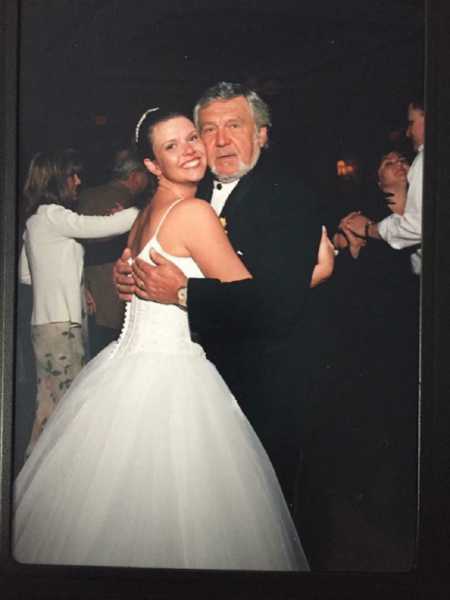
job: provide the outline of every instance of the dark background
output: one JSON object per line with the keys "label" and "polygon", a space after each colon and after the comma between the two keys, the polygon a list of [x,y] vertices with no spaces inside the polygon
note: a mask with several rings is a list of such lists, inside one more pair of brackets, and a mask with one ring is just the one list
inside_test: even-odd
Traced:
{"label": "dark background", "polygon": [[[423,88],[424,18],[422,2],[381,1],[368,4],[350,0],[339,2],[319,0],[312,3],[277,1],[265,7],[261,2],[171,1],[163,3],[141,0],[126,1],[24,0],[21,4],[19,94],[19,190],[30,158],[38,150],[68,147],[79,149],[85,161],[84,185],[106,181],[113,152],[131,141],[138,116],[150,106],[179,105],[189,111],[204,89],[219,80],[241,81],[256,89],[271,105],[273,122],[269,152],[274,161],[285,161],[317,192],[324,220],[332,234],[338,219],[354,208],[368,209],[372,217],[382,216],[380,199],[374,199],[374,171],[382,150],[405,141],[406,109],[410,96]],[[333,281],[315,293],[311,318],[309,356],[298,356],[302,364],[309,359],[314,391],[305,404],[303,440],[306,467],[302,478],[301,531],[315,569],[360,570],[410,570],[414,563],[414,529],[393,535],[400,514],[415,512],[416,423],[418,367],[414,360],[396,361],[396,335],[413,348],[418,346],[417,281],[411,287],[403,276],[409,272],[408,258],[389,250],[380,254],[380,244],[369,252],[370,262],[339,257]],[[33,359],[29,340],[30,289],[19,285],[16,424],[16,470],[19,466],[33,415]],[[356,176],[345,180],[336,176],[336,160],[354,160],[357,166]],[[396,448],[398,443],[405,449],[402,458]],[[410,311],[404,302],[414,299]],[[406,386],[403,371],[410,371]]]}
{"label": "dark background", "polygon": [[[2,562],[1,589],[6,598],[123,598],[127,597],[164,598],[273,598],[368,599],[391,598],[409,600],[447,599],[449,595],[450,484],[449,477],[450,454],[448,434],[450,424],[448,348],[450,290],[448,284],[450,265],[448,246],[450,216],[448,199],[450,187],[450,121],[447,110],[450,105],[449,68],[450,44],[450,7],[447,0],[428,0],[427,5],[426,73],[428,97],[426,170],[424,216],[424,266],[422,296],[422,368],[421,487],[418,567],[409,574],[323,573],[289,577],[273,574],[265,576],[241,573],[167,573],[114,570],[19,568],[11,562],[9,545],[10,499],[12,479],[12,415],[15,398],[13,380],[15,331],[13,326],[16,298],[14,288],[16,273],[13,257],[16,248],[14,229],[16,210],[16,141],[15,116],[17,56],[16,0],[0,0],[1,23],[0,84],[0,134],[1,202],[0,242],[2,246],[0,276],[2,291],[0,302],[1,325],[0,348],[2,397],[1,558]],[[52,15],[72,17],[73,7],[94,10],[100,3],[42,1],[33,4],[41,26],[32,39],[38,49],[39,38],[46,45]],[[415,3],[383,2],[385,15],[400,14],[396,28],[415,11]],[[364,31],[381,4],[372,2],[361,7],[354,3]],[[20,147],[27,159],[36,148],[44,145],[48,128],[46,124],[42,139],[27,138],[28,148]],[[30,106],[46,116],[47,107],[39,105],[43,97],[30,97]],[[47,58],[37,52],[31,56],[35,61],[34,72],[44,67]],[[332,19],[350,5],[332,2],[331,7]],[[48,94],[57,105],[60,88],[53,89],[47,81]],[[402,71],[391,58],[384,66],[401,76]],[[72,111],[73,101],[57,110]],[[328,99],[332,107],[336,97],[333,93]],[[27,120],[40,122],[35,113]],[[347,19],[352,18],[354,11],[348,10]],[[403,61],[410,68],[414,71],[414,64]],[[77,94],[75,102],[80,103],[81,94]],[[384,35],[382,21],[378,30]],[[49,112],[46,123],[54,117]],[[19,2],[23,7],[31,2]],[[69,26],[78,27],[74,20]],[[314,11],[320,7],[315,1]],[[173,45],[178,35],[172,36]],[[51,9],[43,12],[44,5]]]}
{"label": "dark background", "polygon": [[[21,173],[34,152],[51,146],[73,146],[81,150],[86,162],[86,184],[103,180],[113,150],[129,141],[139,115],[149,107],[170,102],[191,108],[203,89],[220,80],[241,81],[257,89],[273,109],[272,153],[277,156],[280,150],[312,185],[328,194],[335,181],[336,159],[357,159],[362,177],[370,171],[390,133],[405,126],[408,95],[423,83],[424,2],[387,0],[366,3],[355,0],[302,2],[281,0],[268,3],[252,0],[221,2],[214,0],[169,0],[163,3],[152,0],[25,0],[21,2],[20,103],[20,143]],[[99,116],[104,125],[95,124]]]}
{"label": "dark background", "polygon": [[[269,102],[273,113],[270,150],[275,162],[283,157],[318,194],[326,223],[332,231],[337,219],[350,209],[365,208],[380,153],[394,143],[403,144],[407,102],[423,85],[424,41],[424,13],[421,1],[341,2],[321,0],[311,3],[278,1],[265,8],[261,2],[169,1],[164,4],[151,1],[126,1],[24,0],[21,4],[19,73],[19,190],[31,155],[42,149],[69,146],[79,148],[85,161],[85,186],[105,181],[113,151],[130,142],[138,116],[150,106],[178,103],[189,110],[205,88],[221,79],[248,83]],[[320,479],[311,483],[315,495],[325,489],[332,497],[334,529],[325,523],[320,534],[327,548],[334,546],[330,556],[318,556],[320,567],[341,570],[409,570],[413,565],[409,548],[400,557],[398,545],[386,537],[387,522],[367,522],[367,509],[375,515],[383,506],[365,508],[361,505],[373,468],[380,456],[366,450],[383,442],[377,436],[384,423],[376,409],[377,391],[370,390],[371,381],[367,368],[387,338],[379,339],[372,353],[367,351],[365,297],[352,294],[356,262],[343,273],[341,262],[339,277],[318,300],[317,307],[332,306],[325,322],[328,327],[341,320],[355,309],[358,316],[356,343],[350,344],[354,332],[347,331],[345,358],[337,361],[340,331],[323,328],[320,332],[328,353],[319,365],[316,411],[308,415],[317,435],[328,435],[328,446],[312,446],[313,457],[324,465]],[[336,160],[356,160],[358,176],[344,181],[336,176]],[[330,475],[348,475],[341,479],[342,489],[329,489]],[[329,497],[317,503],[317,520],[329,510]],[[383,327],[383,303],[378,311],[373,328]],[[356,273],[358,287],[365,287],[364,268]],[[336,419],[348,410],[345,420],[336,428]],[[411,461],[415,460],[413,443],[408,451]],[[395,436],[400,414],[389,435]],[[19,325],[28,328],[27,320],[19,320]],[[350,475],[356,472],[359,480],[355,482]],[[331,460],[335,447],[341,451]],[[386,376],[392,377],[392,362]],[[349,303],[343,294],[352,295]]]}

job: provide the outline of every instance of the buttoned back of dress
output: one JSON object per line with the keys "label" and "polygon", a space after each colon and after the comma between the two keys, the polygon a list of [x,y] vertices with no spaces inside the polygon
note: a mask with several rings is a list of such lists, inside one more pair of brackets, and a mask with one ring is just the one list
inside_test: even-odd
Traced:
{"label": "buttoned back of dress", "polygon": [[[141,299],[134,295],[131,301],[127,302],[122,330],[118,340],[112,347],[112,354],[142,352],[172,354],[204,354],[203,349],[196,343],[192,342],[191,338],[187,311],[176,305],[161,304],[156,302]],[[157,238],[161,225],[174,203],[165,214],[161,221],[155,234],[145,245],[138,256],[150,264],[154,264],[149,257],[152,248],[172,262],[181,269],[187,278],[203,278],[204,276],[199,267],[191,257],[179,257],[171,255],[162,248]]]}

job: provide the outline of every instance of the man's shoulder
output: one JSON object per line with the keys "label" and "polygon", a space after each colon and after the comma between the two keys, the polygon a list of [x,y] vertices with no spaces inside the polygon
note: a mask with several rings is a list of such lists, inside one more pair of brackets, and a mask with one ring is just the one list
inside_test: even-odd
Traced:
{"label": "man's shoulder", "polygon": [[424,155],[423,147],[421,147],[417,153],[413,161],[409,170],[408,175],[411,174],[417,175],[419,173],[421,174],[423,169]]}
{"label": "man's shoulder", "polygon": [[279,203],[286,208],[289,207],[293,210],[303,210],[307,207],[312,207],[317,205],[317,200],[316,195],[298,172],[293,167],[275,162],[271,164],[266,156],[262,162],[255,167],[253,175],[253,182],[249,193],[254,194],[269,203]]}
{"label": "man's shoulder", "polygon": [[298,185],[305,187],[303,178],[297,167],[286,161],[276,154],[270,154],[270,148],[261,156],[251,173],[255,179],[275,184],[279,186],[285,186]]}

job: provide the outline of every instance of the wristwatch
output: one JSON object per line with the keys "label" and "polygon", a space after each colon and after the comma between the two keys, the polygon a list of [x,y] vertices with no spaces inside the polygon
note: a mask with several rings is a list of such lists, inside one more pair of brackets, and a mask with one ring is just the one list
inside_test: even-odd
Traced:
{"label": "wristwatch", "polygon": [[373,225],[373,221],[367,221],[365,225],[365,239],[368,239],[370,237],[369,234],[369,230],[371,225]]}
{"label": "wristwatch", "polygon": [[187,308],[187,287],[183,286],[177,290],[177,295],[178,305],[184,308]]}

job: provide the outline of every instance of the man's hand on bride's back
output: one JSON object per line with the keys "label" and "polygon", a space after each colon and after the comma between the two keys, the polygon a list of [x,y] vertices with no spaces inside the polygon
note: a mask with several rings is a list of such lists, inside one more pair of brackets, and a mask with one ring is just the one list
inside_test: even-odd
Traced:
{"label": "man's hand on bride's back", "polygon": [[135,292],[140,298],[166,304],[178,304],[178,289],[187,286],[187,279],[183,272],[173,263],[154,250],[150,250],[150,257],[155,266],[141,259],[137,258],[133,265],[133,274],[136,284]]}
{"label": "man's hand on bride's back", "polygon": [[131,257],[131,251],[129,248],[125,248],[121,256],[114,265],[113,270],[113,282],[116,288],[116,291],[120,299],[124,301],[129,301],[131,300],[136,288],[134,279],[132,273],[132,269],[129,260]]}

